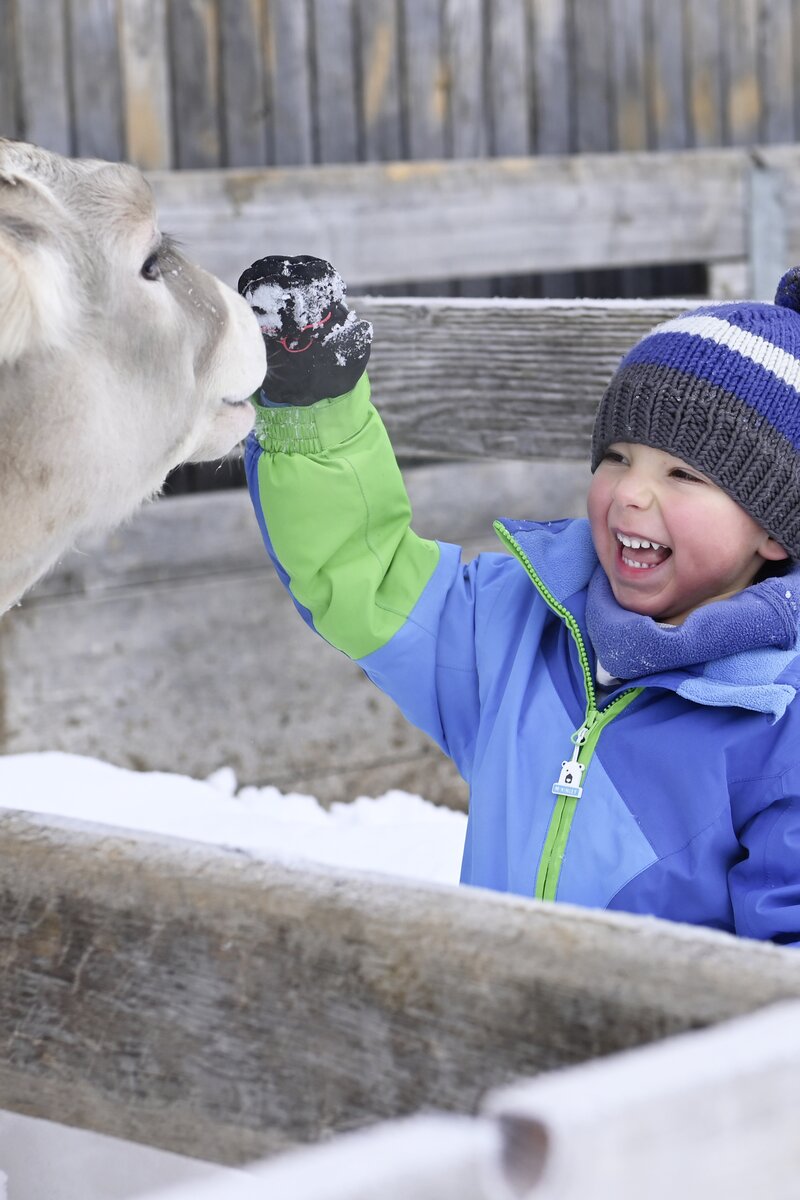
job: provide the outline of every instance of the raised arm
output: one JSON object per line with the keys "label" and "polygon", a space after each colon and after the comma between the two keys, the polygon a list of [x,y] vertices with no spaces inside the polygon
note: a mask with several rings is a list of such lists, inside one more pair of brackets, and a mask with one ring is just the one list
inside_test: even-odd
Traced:
{"label": "raised arm", "polygon": [[410,529],[411,511],[403,481],[381,419],[371,403],[366,368],[373,331],[346,307],[344,285],[330,266],[315,259],[273,257],[256,262],[243,276],[239,288],[256,311],[266,340],[268,366],[255,428],[246,447],[246,468],[251,495],[266,547],[303,618],[326,640],[360,664],[375,682],[395,699],[409,719],[432,735],[467,774],[479,718],[478,684],[473,636],[478,575],[493,576],[492,564],[461,566],[459,548],[418,538]]}

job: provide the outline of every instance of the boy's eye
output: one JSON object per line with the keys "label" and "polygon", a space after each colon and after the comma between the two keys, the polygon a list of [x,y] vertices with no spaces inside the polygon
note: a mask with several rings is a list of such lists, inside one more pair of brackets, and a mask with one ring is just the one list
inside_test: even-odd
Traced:
{"label": "boy's eye", "polygon": [[621,463],[624,461],[624,457],[618,452],[611,450],[607,450],[604,455],[604,460],[615,463]]}
{"label": "boy's eye", "polygon": [[700,483],[704,482],[699,477],[683,469],[675,469],[672,473],[675,478],[692,482]]}

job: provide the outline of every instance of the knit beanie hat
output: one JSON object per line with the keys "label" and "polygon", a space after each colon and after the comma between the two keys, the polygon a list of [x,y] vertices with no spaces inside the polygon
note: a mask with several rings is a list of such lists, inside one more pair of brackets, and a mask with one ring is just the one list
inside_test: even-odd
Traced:
{"label": "knit beanie hat", "polygon": [[703,472],[735,500],[795,559],[800,559],[800,267],[794,267],[780,280],[774,304],[743,301],[705,305],[655,327],[624,357],[600,403],[593,432],[591,471],[595,470],[613,442],[639,443],[667,452]]}

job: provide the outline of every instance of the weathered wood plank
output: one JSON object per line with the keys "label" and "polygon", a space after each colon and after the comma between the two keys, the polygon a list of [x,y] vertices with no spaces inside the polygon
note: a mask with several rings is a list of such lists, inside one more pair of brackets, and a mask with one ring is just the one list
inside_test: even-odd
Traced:
{"label": "weathered wood plank", "polygon": [[268,0],[268,72],[270,84],[274,157],[275,163],[286,166],[308,164],[315,160],[311,91],[309,23],[307,5],[296,0]]}
{"label": "weathered wood plank", "polygon": [[568,42],[568,16],[566,0],[528,0],[532,17],[533,107],[535,147],[538,154],[554,155],[568,153],[573,147],[572,122],[573,101]]}
{"label": "weathered wood plank", "polygon": [[[352,287],[408,279],[481,278],[498,274],[651,263],[655,254],[664,262],[699,262],[743,257],[745,251],[744,188],[751,157],[744,150],[654,155],[597,155],[424,164],[364,165],[263,172],[187,172],[151,175],[165,225],[174,230],[206,266],[234,284],[241,269],[266,242],[286,253],[312,252],[333,260]],[[797,150],[772,151],[787,174],[787,196],[799,171]],[[800,241],[800,210],[789,205],[790,246]]]}
{"label": "weathered wood plank", "polygon": [[316,121],[320,161],[329,163],[352,162],[359,159],[359,139],[357,123],[357,108],[354,86],[356,75],[352,0],[313,0],[312,7],[315,54],[316,104]]}
{"label": "weathered wood plank", "polygon": [[0,0],[0,136],[14,138],[19,136],[19,120],[17,108],[17,74],[18,62],[13,15],[14,7],[14,0]]}
{"label": "weathered wood plank", "polygon": [[751,1016],[555,1074],[523,1083],[491,1095],[483,1111],[501,1120],[505,1130],[508,1163],[512,1145],[528,1142],[528,1157],[517,1154],[523,1176],[533,1187],[530,1197],[554,1195],[546,1181],[558,1179],[558,1196],[570,1200],[591,1196],[596,1200],[671,1200],[679,1193],[688,1200],[705,1200],[714,1194],[744,1200],[758,1193],[789,1200],[796,1194],[797,1148],[791,1117],[800,1102],[800,1006],[795,1002],[772,1006]]}
{"label": "weathered wood plank", "polygon": [[167,0],[119,0],[119,32],[123,85],[126,158],[141,168],[154,170],[171,167],[173,163],[171,93],[167,38]]}
{"label": "weathered wood plank", "polygon": [[791,142],[795,135],[795,92],[794,85],[795,63],[793,52],[793,11],[796,7],[791,0],[760,0],[761,12],[758,33],[758,77],[762,100],[761,139],[768,142]]}
{"label": "weathered wood plank", "polygon": [[[478,1119],[434,1114],[386,1123],[249,1168],[244,1198],[291,1197],[295,1200],[369,1200],[374,1196],[411,1197],[415,1200],[498,1200],[499,1195],[524,1196],[530,1200],[638,1200],[645,1195],[650,1200],[706,1200],[717,1193],[738,1200],[762,1193],[774,1200],[795,1200],[797,1165],[794,1116],[798,1103],[800,1005],[789,1001],[709,1030],[697,1031],[488,1093]],[[201,1200],[230,1200],[232,1179],[204,1188]],[[148,1195],[147,1200],[195,1200],[196,1188]]]}
{"label": "weathered wood plank", "polygon": [[[679,302],[615,303],[524,301],[404,301],[364,301],[358,304],[359,311],[373,322],[376,332],[370,375],[397,452],[435,457],[587,458],[595,409],[620,358],[651,326],[686,307]],[[502,421],[486,422],[486,403],[503,416]]]}
{"label": "weathered wood plank", "polygon": [[484,29],[482,0],[444,0],[444,44],[448,76],[450,81],[449,150],[452,157],[460,159],[485,156],[487,147],[486,114],[486,101],[484,91]]}
{"label": "weathered wood plank", "polygon": [[365,874],[255,862],[240,854],[157,838],[130,838],[66,822],[7,813],[0,820],[0,1082],[5,1106],[221,1162],[238,1162],[332,1132],[428,1107],[470,1112],[488,1087],[714,1023],[800,993],[800,960],[794,952],[685,926],[548,905],[471,889],[411,885]]}
{"label": "weathered wood plank", "polygon": [[648,61],[650,68],[647,79],[652,117],[651,149],[672,150],[685,148],[689,143],[685,97],[685,70],[683,6],[679,4],[663,4],[656,1],[650,3],[650,39]]}
{"label": "weathered wood plank", "polygon": [[572,36],[574,40],[574,65],[573,86],[575,94],[575,133],[574,150],[581,153],[612,150],[609,65],[611,60],[608,21],[604,3],[578,5],[578,19],[574,21]]}
{"label": "weathered wood plank", "polygon": [[723,77],[725,85],[724,131],[726,144],[743,145],[756,143],[759,139],[762,114],[762,98],[759,88],[757,68],[758,24],[759,14],[755,0],[721,0],[720,12],[723,59]]}
{"label": "weathered wood plank", "polygon": [[648,126],[645,83],[646,79],[644,12],[642,0],[610,0],[609,15],[612,62],[611,81],[614,123],[613,136],[615,149],[626,151],[643,150],[648,148]]}
{"label": "weathered wood plank", "polygon": [[688,4],[685,11],[686,33],[686,56],[688,116],[692,132],[692,145],[699,147],[720,146],[723,140],[723,85],[721,69],[722,47],[720,0],[704,0]]}
{"label": "weathered wood plank", "polygon": [[21,132],[24,139],[68,156],[73,150],[67,70],[67,43],[63,0],[27,0],[16,6],[16,23],[18,66],[18,88]]}
{"label": "weathered wood plank", "polygon": [[400,60],[398,14],[398,0],[358,0],[356,12],[357,17],[361,88],[361,119],[364,141],[364,157],[366,161],[390,161],[402,158],[402,132],[399,64]]}
{"label": "weathered wood plank", "polygon": [[227,166],[260,166],[268,162],[267,123],[264,62],[262,54],[265,38],[262,0],[219,0],[221,103],[224,148],[223,159]]}
{"label": "weathered wood plank", "polygon": [[101,158],[116,161],[124,158],[122,104],[116,0],[84,0],[81,4],[68,6],[69,44],[75,132],[75,153],[80,156]]}
{"label": "weathered wood plank", "polygon": [[488,28],[489,149],[493,156],[526,155],[531,149],[529,65],[529,36],[525,0],[496,0],[491,6]]}
{"label": "weathered wood plank", "polygon": [[169,15],[175,131],[176,165],[180,168],[207,168],[219,166],[221,162],[219,51],[216,0],[170,0]]}
{"label": "weathered wood plank", "polygon": [[443,57],[441,7],[441,0],[405,0],[403,7],[402,43],[406,125],[409,157],[418,160],[444,158],[446,153],[445,122],[447,113],[449,84]]}

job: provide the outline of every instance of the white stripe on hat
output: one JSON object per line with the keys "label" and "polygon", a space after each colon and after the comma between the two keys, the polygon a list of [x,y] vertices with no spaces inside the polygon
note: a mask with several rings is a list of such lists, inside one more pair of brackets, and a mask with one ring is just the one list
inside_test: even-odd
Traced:
{"label": "white stripe on hat", "polygon": [[726,347],[769,371],[800,394],[800,361],[788,352],[759,336],[717,317],[705,314],[679,317],[658,326],[652,331],[652,336],[673,332],[693,334]]}

